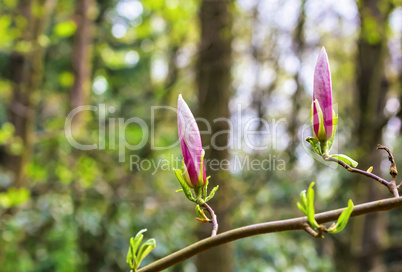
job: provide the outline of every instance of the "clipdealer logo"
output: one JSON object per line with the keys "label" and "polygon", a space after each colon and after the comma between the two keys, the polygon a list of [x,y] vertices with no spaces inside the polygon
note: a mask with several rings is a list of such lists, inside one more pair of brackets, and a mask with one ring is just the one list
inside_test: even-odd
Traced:
{"label": "clipdealer logo", "polygon": [[[66,118],[64,127],[66,139],[70,145],[77,149],[85,151],[92,150],[102,150],[109,149],[118,151],[119,162],[126,162],[128,157],[131,171],[151,171],[155,173],[159,170],[170,170],[181,167],[181,158],[174,158],[173,154],[170,159],[142,159],[136,155],[129,155],[129,151],[141,150],[149,143],[151,150],[161,151],[173,149],[180,145],[178,137],[174,142],[159,147],[156,140],[157,132],[156,114],[177,114],[177,109],[170,106],[151,106],[150,111],[151,119],[146,121],[138,117],[132,117],[127,119],[112,116],[116,111],[116,107],[103,104],[97,106],[91,105],[79,106],[71,111]],[[207,169],[215,170],[219,169],[235,171],[248,170],[264,170],[268,171],[279,170],[285,170],[285,161],[277,155],[267,154],[267,158],[259,159],[253,158],[253,156],[235,154],[239,150],[245,150],[251,153],[267,153],[278,148],[278,134],[283,130],[286,123],[285,118],[267,120],[260,118],[243,118],[239,103],[236,117],[231,119],[225,118],[216,118],[211,124],[205,118],[196,118],[197,123],[202,124],[204,130],[200,130],[200,135],[209,135],[211,140],[210,145],[202,147],[206,150],[212,148],[218,150],[230,149],[234,154],[230,160],[205,159]],[[89,143],[74,137],[73,128],[73,123],[75,116],[86,111],[95,113],[98,120],[98,136],[95,142]],[[130,143],[126,137],[126,131],[129,126],[136,126],[137,136],[138,141],[134,144]],[[212,126],[222,122],[227,123],[228,130],[222,130],[212,134]],[[229,141],[226,146],[220,146],[217,141],[217,136],[227,133]]]}

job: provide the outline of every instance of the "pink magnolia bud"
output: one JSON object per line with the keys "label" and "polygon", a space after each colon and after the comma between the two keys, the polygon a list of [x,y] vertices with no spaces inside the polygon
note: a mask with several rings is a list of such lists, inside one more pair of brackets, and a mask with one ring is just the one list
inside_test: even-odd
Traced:
{"label": "pink magnolia bud", "polygon": [[313,100],[312,107],[312,115],[311,119],[315,138],[321,142],[330,139],[333,133],[333,121],[334,115],[332,105],[332,88],[330,70],[328,58],[326,51],[324,47],[322,48],[315,67],[314,78]]}
{"label": "pink magnolia bud", "polygon": [[202,146],[201,138],[198,126],[194,117],[191,111],[181,95],[179,95],[177,112],[178,130],[179,138],[184,160],[184,173],[186,181],[190,187],[197,187],[204,186],[206,182],[206,175],[205,168],[203,165],[203,159],[204,153]]}

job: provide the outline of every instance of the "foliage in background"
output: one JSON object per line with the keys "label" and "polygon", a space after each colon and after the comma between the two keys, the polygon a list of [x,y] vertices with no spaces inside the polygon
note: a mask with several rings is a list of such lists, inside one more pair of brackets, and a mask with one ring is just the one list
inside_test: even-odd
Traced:
{"label": "foliage in background", "polygon": [[[100,0],[92,2],[90,12],[93,19],[93,46],[91,82],[88,105],[106,104],[105,110],[114,107],[115,111],[91,112],[86,116],[86,127],[76,131],[76,140],[84,144],[99,143],[99,125],[104,123],[106,132],[115,131],[115,137],[105,134],[105,150],[78,151],[67,142],[64,132],[65,119],[70,109],[70,91],[75,80],[72,65],[74,37],[77,32],[74,1],[58,0],[43,35],[37,40],[44,49],[43,79],[33,99],[37,103],[32,156],[26,165],[27,183],[21,188],[14,188],[9,170],[3,167],[0,172],[0,262],[2,271],[126,271],[127,240],[145,226],[159,244],[142,263],[149,263],[197,240],[195,235],[187,230],[196,229],[192,205],[183,205],[183,195],[171,193],[177,189],[177,182],[169,170],[155,172],[152,164],[146,172],[130,166],[130,156],[134,155],[140,161],[176,158],[180,156],[180,148],[153,151],[150,140],[141,150],[125,152],[123,163],[117,146],[119,131],[113,123],[136,116],[144,119],[151,133],[151,105],[175,105],[178,93],[185,93],[191,108],[195,108],[195,64],[199,48],[198,1],[156,0]],[[331,169],[315,163],[303,146],[303,132],[291,129],[309,122],[309,108],[297,106],[309,104],[312,91],[312,74],[316,53],[324,43],[330,56],[335,93],[334,101],[343,101],[336,112],[345,112],[339,122],[339,140],[336,144],[338,150],[352,147],[351,130],[356,124],[352,118],[359,110],[348,97],[354,92],[355,42],[358,36],[357,7],[353,1],[345,1],[344,5],[326,3],[318,9],[315,1],[302,2],[288,0],[282,3],[237,1],[233,6],[233,86],[231,110],[233,121],[240,115],[244,118],[259,117],[269,120],[287,119],[277,127],[281,137],[263,139],[256,136],[254,140],[263,144],[267,140],[271,148],[267,153],[238,148],[231,149],[232,158],[270,159],[270,171],[256,171],[248,169],[232,171],[237,194],[233,198],[233,204],[241,203],[232,215],[232,227],[239,227],[249,223],[288,218],[299,215],[295,205],[299,192],[308,186],[310,180],[317,180],[317,203],[323,210],[342,206],[355,192],[343,193],[341,180],[345,178],[344,169]],[[337,247],[338,238],[314,241],[301,232],[249,238],[235,243],[235,271],[335,271],[335,264],[331,249]],[[8,115],[13,89],[11,69],[11,57],[14,51],[23,52],[30,50],[30,44],[20,40],[26,24],[17,1],[1,1],[0,6],[0,165],[4,166],[3,153],[21,154],[21,139],[13,136],[14,128],[9,124]],[[385,112],[390,119],[383,131],[385,145],[393,146],[395,158],[402,157],[402,142],[398,138],[401,120],[397,115],[400,101],[397,65],[399,36],[397,27],[391,24],[390,55],[385,70],[390,79],[390,87]],[[155,112],[155,146],[169,145],[177,141],[176,113],[162,110]],[[401,238],[401,210],[389,213],[389,236]],[[137,125],[128,125],[124,134],[131,145],[138,144],[144,136]],[[190,271],[194,269],[193,260],[187,260],[169,271]],[[300,41],[295,31],[304,17],[304,35]],[[395,21],[402,16],[399,7],[391,17]],[[399,258],[396,253],[386,261],[388,266]],[[352,150],[351,157],[363,154],[363,150]],[[285,161],[285,169],[279,169],[278,159]],[[386,173],[389,166],[385,162],[385,168],[373,170]],[[339,240],[347,240],[347,234],[339,233]],[[264,127],[256,124],[258,130],[264,131]],[[240,101],[243,108],[236,107]]]}

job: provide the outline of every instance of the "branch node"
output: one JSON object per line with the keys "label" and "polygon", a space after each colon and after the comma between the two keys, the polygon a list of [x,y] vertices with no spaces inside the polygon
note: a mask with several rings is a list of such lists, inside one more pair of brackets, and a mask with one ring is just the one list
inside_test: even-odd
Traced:
{"label": "branch node", "polygon": [[320,228],[316,232],[308,223],[304,223],[303,226],[305,231],[312,236],[316,238],[324,238],[323,233],[323,232],[325,228],[324,226],[320,225]]}

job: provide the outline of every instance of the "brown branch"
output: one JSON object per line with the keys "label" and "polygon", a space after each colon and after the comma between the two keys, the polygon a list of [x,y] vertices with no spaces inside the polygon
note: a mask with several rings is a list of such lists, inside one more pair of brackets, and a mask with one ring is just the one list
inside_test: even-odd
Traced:
{"label": "brown branch", "polygon": [[398,189],[402,187],[402,181],[397,187],[396,184],[396,175],[398,174],[395,161],[393,156],[390,150],[386,147],[379,144],[378,143],[377,149],[382,149],[387,151],[388,152],[390,163],[391,161],[390,173],[393,179],[389,182],[382,178],[370,172],[369,172],[355,168],[352,167],[346,163],[338,159],[334,158],[327,154],[325,154],[322,156],[324,160],[328,161],[332,161],[337,163],[349,171],[349,172],[361,174],[365,176],[369,177],[377,181],[381,184],[387,187],[390,192],[395,196],[393,197],[399,197],[399,194]]}
{"label": "brown branch", "polygon": [[208,204],[204,202],[203,205],[206,208],[210,214],[212,218],[213,228],[211,236],[212,237],[216,236],[218,230],[218,226],[217,217],[213,210]]}
{"label": "brown branch", "polygon": [[379,182],[379,183],[388,187],[389,186],[389,182],[382,178],[372,173],[352,167],[346,163],[342,161],[324,154],[323,156],[324,160],[329,161],[336,162],[350,172],[355,173],[361,174],[368,177],[373,179]]}
{"label": "brown branch", "polygon": [[[138,270],[138,272],[143,272],[160,271],[172,266],[204,251],[236,240],[252,236],[269,233],[296,230],[305,230],[305,225],[308,222],[307,217],[300,217],[291,219],[277,221],[250,225],[225,232],[209,238],[204,239],[163,258]],[[394,198],[387,199],[361,204],[355,206],[351,215],[353,217],[380,211],[386,211],[397,208],[402,206],[402,197],[396,197]],[[337,220],[339,216],[344,209],[339,209],[317,214],[316,214],[315,218],[317,222],[321,224]]]}

